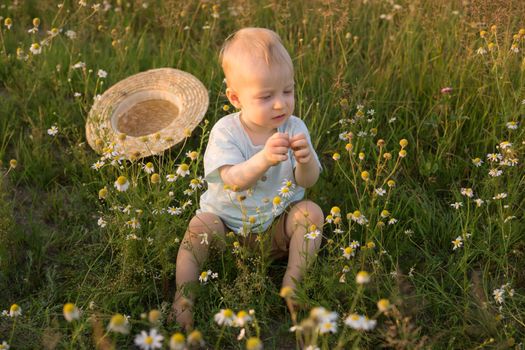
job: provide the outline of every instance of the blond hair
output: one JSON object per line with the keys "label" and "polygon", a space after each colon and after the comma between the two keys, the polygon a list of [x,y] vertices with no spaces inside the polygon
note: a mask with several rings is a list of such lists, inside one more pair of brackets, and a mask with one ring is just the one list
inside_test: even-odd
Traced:
{"label": "blond hair", "polygon": [[292,61],[287,51],[284,47],[278,34],[271,30],[263,28],[248,27],[239,30],[226,39],[221,49],[219,56],[219,61],[222,67],[227,80],[230,74],[240,59],[244,58],[261,59],[270,67],[277,65],[284,65],[288,67],[293,75],[293,66]]}

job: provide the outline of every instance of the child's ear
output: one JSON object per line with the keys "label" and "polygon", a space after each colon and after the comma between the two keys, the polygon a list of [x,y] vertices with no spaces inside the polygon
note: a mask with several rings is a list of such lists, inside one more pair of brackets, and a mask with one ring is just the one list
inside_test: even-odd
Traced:
{"label": "child's ear", "polygon": [[238,109],[242,108],[241,107],[240,101],[236,92],[230,88],[227,88],[226,91],[226,95],[231,104]]}

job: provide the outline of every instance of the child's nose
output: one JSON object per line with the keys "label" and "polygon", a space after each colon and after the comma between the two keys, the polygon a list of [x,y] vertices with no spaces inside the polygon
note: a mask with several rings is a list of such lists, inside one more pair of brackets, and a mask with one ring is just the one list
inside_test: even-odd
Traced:
{"label": "child's nose", "polygon": [[285,106],[284,101],[282,97],[276,97],[276,100],[275,98],[273,108],[276,109],[281,109]]}

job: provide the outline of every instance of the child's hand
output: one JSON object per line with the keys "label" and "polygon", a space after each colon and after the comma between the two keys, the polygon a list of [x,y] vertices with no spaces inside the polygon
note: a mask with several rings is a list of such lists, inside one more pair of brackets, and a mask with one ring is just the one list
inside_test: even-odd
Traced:
{"label": "child's hand", "polygon": [[304,133],[300,133],[290,138],[290,147],[292,148],[294,156],[298,163],[308,163],[311,158],[311,152],[309,144],[307,139]]}
{"label": "child's hand", "polygon": [[289,139],[288,133],[279,133],[277,132],[270,137],[266,142],[263,151],[265,156],[269,163],[273,166],[279,163],[288,159]]}

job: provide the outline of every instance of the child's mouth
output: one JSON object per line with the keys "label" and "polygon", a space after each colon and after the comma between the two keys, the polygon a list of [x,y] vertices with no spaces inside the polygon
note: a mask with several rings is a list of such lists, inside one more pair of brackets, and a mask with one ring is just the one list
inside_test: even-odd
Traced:
{"label": "child's mouth", "polygon": [[273,119],[277,119],[275,120],[281,119],[285,117],[285,114],[281,114],[283,115],[280,115],[276,117],[272,118]]}

